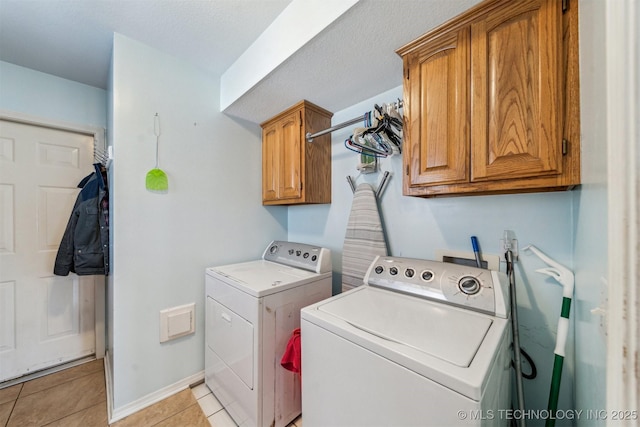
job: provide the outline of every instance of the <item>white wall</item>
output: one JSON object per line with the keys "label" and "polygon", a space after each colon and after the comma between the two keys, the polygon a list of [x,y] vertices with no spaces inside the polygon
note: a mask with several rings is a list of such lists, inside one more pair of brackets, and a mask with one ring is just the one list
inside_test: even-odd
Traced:
{"label": "white wall", "polygon": [[[521,248],[531,243],[567,267],[572,268],[573,234],[572,192],[560,192],[511,195],[455,197],[428,199],[402,196],[402,160],[399,155],[382,160],[382,171],[392,171],[392,176],[380,202],[381,210],[392,255],[430,259],[434,258],[436,249],[471,251],[470,235],[477,235],[483,252],[505,256],[500,252],[499,243],[504,230],[514,230]],[[556,282],[534,271],[544,266],[538,259],[528,253],[521,253],[517,269],[517,292],[521,340],[521,346],[533,357],[538,369],[538,378],[524,381],[527,409],[547,409],[555,340],[555,332],[562,301],[562,289]],[[289,240],[318,244],[331,249],[334,269],[334,291],[340,288],[341,250],[352,200],[352,192],[346,180],[347,174],[356,177],[356,183],[369,182],[376,186],[382,174],[357,176],[358,155],[344,148],[343,142],[352,132],[352,126],[332,133],[332,201],[330,205],[289,207]],[[331,123],[337,124],[359,116],[372,109],[374,103],[392,102],[403,95],[400,87],[335,113]],[[574,407],[572,346],[570,342],[563,375],[559,408],[565,409]],[[544,420],[531,420],[528,425],[544,425]]]}
{"label": "white wall", "polygon": [[87,126],[106,128],[107,91],[12,64],[0,60],[0,108],[47,119]]}
{"label": "white wall", "polygon": [[[112,138],[114,160],[111,172],[113,248],[112,306],[107,314],[113,318],[113,403],[115,412],[161,389],[202,371],[204,366],[204,267],[259,257],[270,240],[286,238],[286,207],[264,208],[261,203],[261,147],[260,130],[257,125],[238,123],[219,112],[219,86],[217,80],[203,71],[116,33],[114,39],[112,81],[113,111]],[[196,302],[196,333],[164,344],[159,344],[159,310],[191,302]],[[159,113],[162,134],[160,140],[160,167],[168,174],[169,188],[167,195],[145,191],[145,175],[155,164],[154,114]]]}
{"label": "white wall", "polygon": [[[607,254],[608,249],[607,240],[607,154],[605,65],[601,58],[606,58],[605,31],[605,2],[598,0],[582,0],[580,4],[580,45],[586,47],[580,51],[582,160],[582,184],[580,190],[575,192],[573,202],[575,222],[575,274],[576,284],[573,311],[572,315],[575,319],[576,357],[576,379],[575,384],[577,408],[587,410],[601,410],[606,408],[606,328],[603,316],[590,312],[600,307],[607,308]],[[580,418],[581,425],[604,425],[605,420]]]}

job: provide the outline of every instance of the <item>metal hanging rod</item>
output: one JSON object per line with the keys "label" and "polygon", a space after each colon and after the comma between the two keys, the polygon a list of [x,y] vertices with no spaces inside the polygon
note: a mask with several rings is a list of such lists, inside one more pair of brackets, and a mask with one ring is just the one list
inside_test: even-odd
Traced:
{"label": "metal hanging rod", "polygon": [[[360,116],[342,123],[336,125],[321,131],[317,132],[313,134],[309,133],[306,134],[306,138],[308,142],[312,142],[314,138],[334,131],[348,126],[354,124],[365,121],[367,116],[371,112],[367,112]],[[399,99],[399,100],[394,103],[394,106],[399,109],[403,107],[403,101]]]}

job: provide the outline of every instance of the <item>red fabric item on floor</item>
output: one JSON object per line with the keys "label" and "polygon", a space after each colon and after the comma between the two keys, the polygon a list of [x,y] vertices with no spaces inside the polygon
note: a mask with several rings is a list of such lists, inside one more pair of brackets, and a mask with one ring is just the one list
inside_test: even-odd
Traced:
{"label": "red fabric item on floor", "polygon": [[297,373],[301,373],[301,351],[300,328],[298,328],[293,331],[291,338],[289,340],[282,358],[281,361],[281,365],[286,369],[293,372]]}

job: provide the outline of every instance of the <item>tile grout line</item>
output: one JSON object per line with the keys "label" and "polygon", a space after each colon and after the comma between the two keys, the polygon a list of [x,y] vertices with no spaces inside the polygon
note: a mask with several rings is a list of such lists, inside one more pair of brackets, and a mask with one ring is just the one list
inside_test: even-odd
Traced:
{"label": "tile grout line", "polygon": [[[205,417],[206,418],[208,419],[221,411],[225,410],[225,409],[221,404],[221,408],[215,411],[210,415],[207,415],[202,408],[203,407],[199,405],[201,410]],[[211,395],[217,400],[218,400],[213,393],[214,392],[209,391],[208,393],[204,395],[197,399],[197,402],[201,401],[200,400],[205,398],[206,396]]]}
{"label": "tile grout line", "polygon": [[44,424],[40,427],[45,427],[59,421],[63,419],[79,413],[99,405],[106,404],[106,402],[99,402],[95,404],[88,407],[65,415],[55,420],[52,420],[46,424]]}
{"label": "tile grout line", "polygon": [[196,405],[198,404],[197,401],[193,404],[189,405],[186,407],[182,409],[177,412],[173,413],[165,418],[155,423],[151,426],[150,427],[156,426],[179,414],[185,411],[195,404]]}
{"label": "tile grout line", "polygon": [[156,423],[152,424],[150,427],[156,426],[166,421],[170,418],[174,416],[176,414],[172,414],[166,417],[161,420],[160,420]]}
{"label": "tile grout line", "polygon": [[9,415],[5,424],[4,427],[7,427],[12,416],[17,402],[17,399],[13,401],[13,405],[10,412],[9,411]]}
{"label": "tile grout line", "polygon": [[[70,383],[80,380],[90,375],[94,375],[100,371],[96,370],[61,382],[57,382],[56,384],[38,391],[23,396],[22,393],[24,389],[24,385],[28,382],[22,383],[23,387],[22,387],[18,396],[14,403],[14,410],[19,400],[23,401],[28,398],[35,395],[43,393],[50,393],[52,389]],[[105,403],[106,405],[106,401],[101,401],[87,407],[82,408],[70,413],[64,414],[59,418],[52,420],[46,421],[48,422],[40,427],[43,427],[52,424],[72,415],[79,413],[93,407]],[[9,424],[7,421],[7,425]],[[12,411],[13,414],[13,408]]]}
{"label": "tile grout line", "polygon": [[[46,378],[46,376],[27,381],[21,384],[21,389],[18,395],[18,399],[27,397],[28,396],[45,391],[63,384],[65,384],[87,376],[94,374],[100,370],[96,370],[94,371],[88,372],[76,377],[61,381],[62,382],[56,382],[55,384],[42,389],[31,393],[24,396],[22,394],[24,390],[24,385],[32,381],[36,381],[41,378]],[[64,372],[63,370],[58,372]],[[50,375],[55,375],[55,373]],[[74,368],[69,368],[72,369]]]}
{"label": "tile grout line", "polygon": [[20,390],[17,395],[15,400],[13,400],[13,404],[10,413],[9,411],[9,415],[5,423],[4,427],[7,427],[10,421],[16,406],[24,385],[24,383],[20,383]]}

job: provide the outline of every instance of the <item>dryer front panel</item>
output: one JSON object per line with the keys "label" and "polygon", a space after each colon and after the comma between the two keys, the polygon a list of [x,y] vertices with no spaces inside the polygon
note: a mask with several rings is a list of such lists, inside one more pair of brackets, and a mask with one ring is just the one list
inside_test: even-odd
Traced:
{"label": "dryer front panel", "polygon": [[253,370],[255,354],[254,347],[254,326],[249,322],[236,313],[216,301],[212,297],[207,297],[207,344],[218,356],[238,377],[248,388],[253,389],[254,385],[254,374]]}

